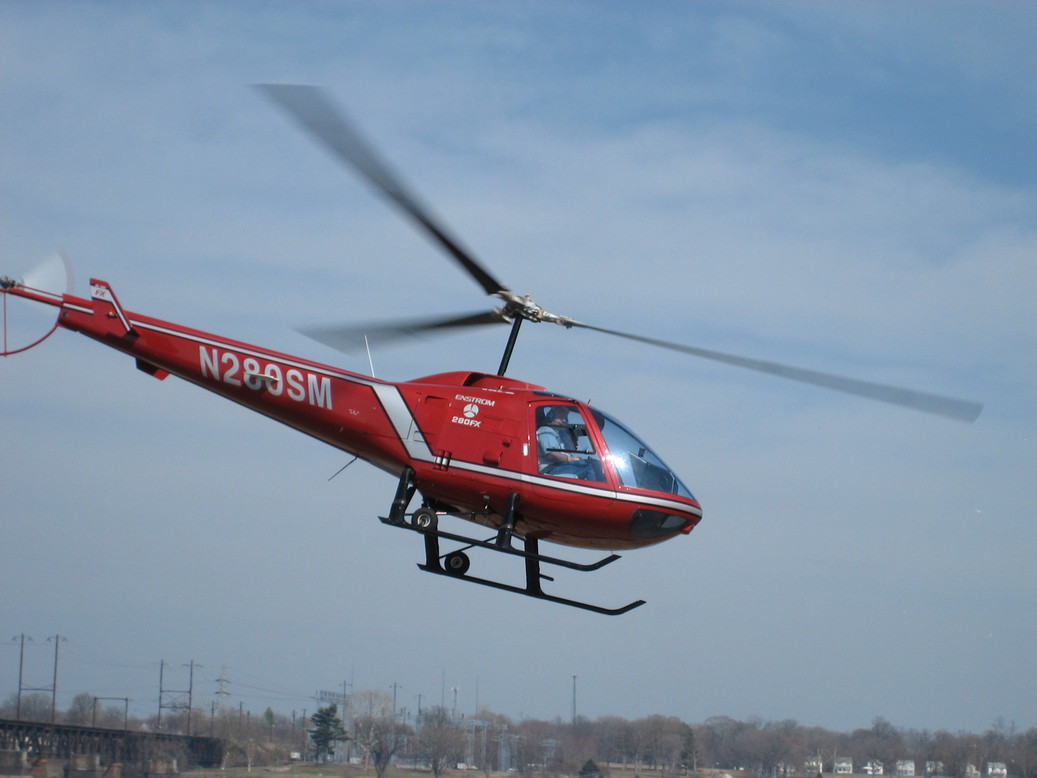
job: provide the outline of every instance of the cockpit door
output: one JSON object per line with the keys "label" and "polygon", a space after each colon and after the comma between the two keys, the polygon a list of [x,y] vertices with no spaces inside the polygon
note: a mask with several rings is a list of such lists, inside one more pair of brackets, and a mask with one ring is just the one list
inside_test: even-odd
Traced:
{"label": "cockpit door", "polygon": [[534,406],[535,426],[536,467],[538,474],[554,478],[601,483],[607,482],[599,451],[583,412],[576,404],[558,402]]}

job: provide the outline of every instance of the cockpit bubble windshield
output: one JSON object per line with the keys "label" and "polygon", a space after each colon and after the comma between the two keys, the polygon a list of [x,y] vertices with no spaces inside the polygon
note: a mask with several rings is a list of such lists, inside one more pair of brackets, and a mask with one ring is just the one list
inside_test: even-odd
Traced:
{"label": "cockpit bubble windshield", "polygon": [[692,493],[648,446],[620,423],[600,411],[594,410],[593,415],[598,422],[608,450],[607,458],[624,486],[666,492],[693,499]]}

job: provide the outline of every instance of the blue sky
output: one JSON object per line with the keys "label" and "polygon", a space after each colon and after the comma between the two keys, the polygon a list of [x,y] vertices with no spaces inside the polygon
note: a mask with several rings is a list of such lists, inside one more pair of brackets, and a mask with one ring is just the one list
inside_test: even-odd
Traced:
{"label": "blue sky", "polygon": [[[1035,93],[1037,10],[1029,3],[152,3],[0,2],[0,271],[19,274],[58,247],[72,255],[80,294],[91,276],[108,280],[129,309],[361,371],[368,361],[335,353],[294,333],[297,325],[478,309],[482,292],[360,182],[339,167],[247,85],[278,80],[324,85],[446,224],[505,283],[550,308],[605,327],[982,401],[985,412],[968,426],[582,333],[526,328],[510,374],[591,400],[643,435],[701,498],[706,516],[691,536],[634,553],[592,576],[558,576],[559,591],[611,604],[643,596],[649,605],[614,620],[427,576],[416,569],[421,545],[377,522],[392,498],[392,479],[357,465],[328,480],[347,460],[333,450],[177,381],[154,382],[121,356],[65,331],[28,353],[0,361],[0,491],[3,495],[0,620],[11,635],[31,634],[27,684],[50,684],[50,635],[63,634],[59,705],[81,691],[130,698],[139,716],[156,712],[159,662],[204,664],[195,686],[206,705],[225,666],[234,704],[303,710],[320,687],[398,688],[411,707],[456,686],[466,711],[480,703],[512,716],[567,717],[576,672],[581,715],[759,716],[851,730],[881,716],[902,727],[984,730],[997,718],[1037,726],[1033,672],[1037,379]],[[496,332],[375,352],[377,375],[400,380],[450,369],[494,369],[502,344]],[[17,648],[0,649],[0,694],[17,689]]]}

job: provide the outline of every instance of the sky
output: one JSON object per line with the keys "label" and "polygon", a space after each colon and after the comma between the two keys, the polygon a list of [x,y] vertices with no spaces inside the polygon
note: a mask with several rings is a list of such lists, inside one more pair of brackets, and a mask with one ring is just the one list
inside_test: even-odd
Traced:
{"label": "sky", "polygon": [[[176,379],[156,382],[123,356],[66,330],[0,364],[0,698],[18,690],[19,636],[27,635],[23,686],[50,687],[58,638],[58,707],[80,692],[129,699],[133,715],[157,713],[161,661],[167,688],[185,688],[194,661],[194,703],[207,708],[223,676],[232,707],[312,712],[316,690],[395,688],[400,707],[445,703],[471,715],[480,705],[515,718],[551,718],[587,715],[765,718],[851,731],[881,716],[900,728],[982,732],[998,720],[1036,727],[1037,385],[1037,6],[1023,2],[641,3],[537,2],[0,2],[0,272],[19,276],[59,248],[70,255],[81,296],[90,277],[108,280],[128,309],[364,373],[369,360],[332,351],[296,333],[297,326],[479,310],[483,292],[410,225],[249,86],[286,81],[323,86],[451,231],[505,284],[551,309],[599,326],[979,401],[984,413],[971,425],[772,378],[584,331],[525,327],[509,374],[590,401],[633,428],[677,471],[703,505],[704,519],[691,534],[636,552],[592,575],[559,571],[550,591],[611,606],[644,597],[647,605],[615,619],[421,573],[420,539],[381,525],[395,482],[345,455]],[[399,381],[448,370],[495,370],[503,344],[500,332],[417,342],[371,354],[377,376]],[[47,328],[46,317],[11,307],[11,338]]]}

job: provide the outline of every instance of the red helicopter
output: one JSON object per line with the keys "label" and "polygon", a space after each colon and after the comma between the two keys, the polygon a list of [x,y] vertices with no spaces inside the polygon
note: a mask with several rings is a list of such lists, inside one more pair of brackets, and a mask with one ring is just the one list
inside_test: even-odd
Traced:
{"label": "red helicopter", "polygon": [[[650,447],[616,419],[584,402],[505,376],[522,322],[550,322],[568,328],[582,328],[965,421],[973,421],[983,408],[980,404],[672,343],[595,326],[549,312],[499,282],[436,222],[320,90],[312,86],[263,84],[258,88],[409,217],[491,296],[502,302],[495,310],[450,317],[302,330],[316,340],[346,351],[369,336],[381,342],[410,335],[492,324],[510,324],[510,332],[497,372],[450,372],[402,382],[386,381],[200,331],[125,310],[108,282],[92,279],[90,299],[47,291],[8,277],[0,278],[6,326],[8,295],[59,308],[55,328],[73,330],[135,358],[137,368],[161,380],[172,374],[288,425],[396,476],[396,493],[382,522],[421,534],[426,558],[419,569],[562,604],[615,616],[644,604],[641,599],[613,609],[545,593],[543,564],[590,572],[620,558],[613,551],[651,545],[691,531],[703,515],[692,493]],[[524,587],[471,575],[469,553],[477,548],[520,558],[525,566]],[[540,553],[539,541],[611,552],[596,562],[584,564]],[[442,529],[439,523],[450,516],[491,528],[485,538]],[[5,325],[4,356],[24,349],[8,349]],[[443,552],[441,540],[458,548]]]}

